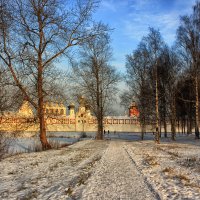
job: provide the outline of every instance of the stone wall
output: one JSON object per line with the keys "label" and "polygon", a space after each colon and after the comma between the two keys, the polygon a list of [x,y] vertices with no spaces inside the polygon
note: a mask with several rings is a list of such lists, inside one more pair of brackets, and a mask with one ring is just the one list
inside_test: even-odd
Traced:
{"label": "stone wall", "polygon": [[[97,131],[97,120],[92,116],[85,118],[81,119],[77,116],[72,118],[68,116],[64,117],[50,117],[46,118],[47,131],[51,131],[54,132],[58,131],[65,132],[93,132]],[[1,116],[0,119],[0,131],[6,131],[10,132],[15,131],[39,131],[39,124],[37,119],[33,118],[18,117],[8,116]],[[140,130],[140,126],[138,121],[129,117],[118,118],[113,117],[111,118],[106,118],[104,121],[104,129],[106,130],[122,132],[139,132]]]}

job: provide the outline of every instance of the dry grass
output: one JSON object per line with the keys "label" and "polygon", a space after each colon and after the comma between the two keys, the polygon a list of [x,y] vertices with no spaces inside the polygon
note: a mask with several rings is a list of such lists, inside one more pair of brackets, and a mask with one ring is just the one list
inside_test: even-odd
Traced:
{"label": "dry grass", "polygon": [[[26,151],[27,153],[34,152],[39,152],[43,151],[42,146],[40,141],[37,141],[39,142],[35,142],[34,144],[29,145]],[[69,144],[65,143],[67,144],[63,144],[58,141],[55,140],[55,141],[50,140],[49,143],[51,145],[52,149],[58,149],[69,146]]]}
{"label": "dry grass", "polygon": [[92,170],[96,163],[97,162],[101,159],[101,156],[98,156],[96,157],[85,165],[85,166],[81,168],[81,172],[73,181],[65,191],[66,194],[72,199],[80,199],[76,197],[74,193],[73,195],[75,187],[83,185],[85,185],[87,180],[88,180],[92,173]]}
{"label": "dry grass", "polygon": [[65,192],[66,194],[67,195],[71,197],[73,192],[72,188],[71,187],[67,187],[69,188],[66,188]]}
{"label": "dry grass", "polygon": [[178,152],[175,152],[167,151],[168,154],[174,157],[179,157],[179,156]]}
{"label": "dry grass", "polygon": [[144,159],[144,163],[151,166],[159,165],[160,164],[156,161],[156,157],[155,156],[151,156],[148,154],[146,154],[146,157]]}
{"label": "dry grass", "polygon": [[175,146],[167,146],[167,149],[165,145],[165,147],[158,146],[154,148],[156,148],[156,150],[159,150],[165,152],[174,157],[179,157],[179,155],[177,151],[175,152],[176,151],[171,151],[172,149],[176,149],[181,147]]}
{"label": "dry grass", "polygon": [[200,185],[196,183],[193,183],[187,182],[183,185],[186,186],[196,188],[200,191]]}
{"label": "dry grass", "polygon": [[173,168],[169,167],[166,167],[165,170],[164,168],[162,172],[170,174],[173,174],[174,172]]}
{"label": "dry grass", "polygon": [[199,170],[200,164],[200,159],[199,159],[195,157],[188,157],[184,159],[179,162],[180,165],[186,167],[197,167]]}
{"label": "dry grass", "polygon": [[183,184],[190,183],[190,179],[185,174],[181,173],[176,173],[178,172],[173,169],[174,168],[169,167],[167,167],[163,169],[162,172],[165,173],[168,178],[172,179],[177,180]]}
{"label": "dry grass", "polygon": [[10,148],[15,141],[16,140],[14,132],[13,134],[11,133],[10,133],[8,138],[7,133],[0,132],[0,161],[4,158],[8,156],[10,156],[14,153],[12,152],[10,152]]}
{"label": "dry grass", "polygon": [[174,175],[174,178],[177,179],[182,182],[186,182],[189,183],[190,181],[190,179],[184,174],[178,174]]}
{"label": "dry grass", "polygon": [[184,185],[186,185],[190,184],[190,180],[189,177],[182,173],[177,173],[174,169],[170,167],[167,167],[161,171],[166,174],[168,178],[172,179],[177,180]]}

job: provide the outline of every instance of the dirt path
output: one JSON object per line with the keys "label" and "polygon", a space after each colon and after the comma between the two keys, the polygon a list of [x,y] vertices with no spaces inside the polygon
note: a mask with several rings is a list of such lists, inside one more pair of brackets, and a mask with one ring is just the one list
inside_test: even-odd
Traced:
{"label": "dirt path", "polygon": [[83,190],[81,199],[87,199],[87,200],[91,199],[97,200],[104,199],[115,200],[120,199],[129,200],[127,199],[142,200],[146,199],[150,200],[153,199],[157,199],[149,189],[143,178],[143,177],[137,169],[133,162],[129,156],[126,150],[127,146],[126,147],[126,142],[120,141],[111,141],[110,144],[102,158],[99,165],[97,166],[96,171],[92,177],[88,179],[86,186]]}

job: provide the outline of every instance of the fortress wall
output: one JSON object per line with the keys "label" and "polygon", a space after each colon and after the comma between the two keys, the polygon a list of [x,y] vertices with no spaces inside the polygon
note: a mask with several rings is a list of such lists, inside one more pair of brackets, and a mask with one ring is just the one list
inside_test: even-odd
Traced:
{"label": "fortress wall", "polygon": [[[80,120],[80,118],[69,118],[71,117],[53,118],[52,117],[46,119],[47,129],[47,131],[56,132],[58,131],[63,132],[75,132],[73,131],[80,132],[93,132],[97,131],[97,120],[93,117],[85,118],[84,120]],[[0,117],[0,130],[3,131],[11,132],[18,131],[30,131],[34,132],[35,131],[39,131],[39,124],[37,120],[33,118],[9,117]],[[123,119],[124,120],[118,119],[113,118],[111,119],[105,119],[104,122],[104,129],[112,131],[125,132],[139,132],[140,130],[140,126],[138,122],[129,118]]]}
{"label": "fortress wall", "polygon": [[[69,111],[70,115],[66,116],[66,107],[61,103],[54,103],[50,102],[45,104],[45,118],[47,131],[52,132],[97,132],[97,120],[84,105],[84,100],[82,97],[82,103],[81,103],[77,113],[75,113],[74,108],[74,104],[69,105],[70,111]],[[20,131],[27,132],[39,132],[39,121],[34,115],[32,108],[27,101],[24,101],[18,112],[12,112],[4,113],[4,115],[0,115],[0,131],[9,132],[16,132]],[[122,116],[109,116],[104,119],[104,130],[112,132],[116,131],[117,132],[141,132],[140,122],[136,119],[139,117],[139,113],[137,109],[133,103],[130,110],[132,117]],[[155,132],[155,126],[147,125],[146,128],[146,132]],[[167,132],[171,132],[171,126],[169,123],[167,126]],[[164,132],[164,128],[162,127],[161,131]],[[182,130],[177,128],[177,132]]]}
{"label": "fortress wall", "polygon": [[105,130],[107,131],[109,130],[111,132],[141,132],[141,129],[139,125],[132,124],[128,125],[121,124],[119,125],[107,125],[109,124],[105,125]]}
{"label": "fortress wall", "polygon": [[14,132],[15,131],[19,132],[20,131],[25,131],[29,132],[33,131],[34,132],[39,130],[39,124],[37,123],[35,123],[35,119],[34,118],[30,118],[14,117],[4,117],[0,116],[0,131]]}
{"label": "fortress wall", "polygon": [[[74,117],[72,118],[68,116],[68,117],[51,118],[47,118],[46,121],[47,127],[47,131],[56,132],[96,132],[97,130],[97,120],[93,117],[91,116],[87,118],[84,118],[84,120],[80,120],[80,118]],[[39,125],[38,121],[34,118],[11,117],[0,116],[0,131],[10,132],[19,131],[34,132],[38,132],[39,130]],[[106,118],[104,121],[104,130],[112,132],[116,131],[117,132],[141,132],[141,128],[139,123],[138,120],[130,118],[131,117],[118,118],[113,117],[111,118]],[[146,132],[155,132],[155,127],[151,126],[153,125],[148,125],[146,128]],[[167,126],[167,132],[171,132],[171,126],[169,123]],[[162,132],[164,132],[164,128],[162,126]],[[177,128],[177,132],[182,130]]]}

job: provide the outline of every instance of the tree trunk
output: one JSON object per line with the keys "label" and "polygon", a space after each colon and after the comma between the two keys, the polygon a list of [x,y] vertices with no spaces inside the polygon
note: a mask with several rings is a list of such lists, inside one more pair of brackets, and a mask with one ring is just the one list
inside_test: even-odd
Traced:
{"label": "tree trunk", "polygon": [[175,129],[175,125],[174,120],[172,117],[171,124],[171,138],[174,142],[175,140],[176,133]]}
{"label": "tree trunk", "polygon": [[180,136],[180,119],[178,115],[178,132]]}
{"label": "tree trunk", "polygon": [[195,114],[196,112],[195,119],[196,119],[195,122],[195,138],[198,139],[199,139],[199,99],[198,95],[199,97],[198,92],[198,73],[196,73],[195,80],[195,87],[196,99]]}
{"label": "tree trunk", "polygon": [[146,133],[146,123],[144,115],[142,118],[143,118],[141,121],[141,140],[145,139],[144,138],[144,133]]}
{"label": "tree trunk", "polygon": [[186,120],[184,116],[183,125],[183,133],[186,134]]}
{"label": "tree trunk", "polygon": [[175,97],[173,97],[172,108],[172,115],[171,119],[172,117],[171,122],[171,138],[174,142],[176,135],[176,110]]}
{"label": "tree trunk", "polygon": [[157,65],[156,68],[156,100],[155,104],[156,108],[156,131],[155,138],[155,142],[159,144],[160,142],[159,127],[159,108],[158,93],[158,82],[157,69]]}
{"label": "tree trunk", "polygon": [[167,138],[167,128],[166,117],[164,120],[164,137]]}
{"label": "tree trunk", "polygon": [[182,116],[181,118],[181,127],[182,135],[184,135],[184,120]]}
{"label": "tree trunk", "polygon": [[99,75],[99,71],[97,68],[97,73],[96,78],[97,84],[96,88],[97,86],[96,90],[97,88],[96,96],[97,94],[97,114],[98,118],[97,116],[98,124],[98,130],[96,138],[98,140],[102,140],[103,138],[103,114],[102,99],[102,93],[100,93],[100,86]]}
{"label": "tree trunk", "polygon": [[103,117],[102,112],[102,108],[99,109],[98,125],[98,131],[96,139],[101,140],[103,139],[103,119],[102,115]]}
{"label": "tree trunk", "polygon": [[40,41],[39,39],[38,57],[38,78],[37,82],[38,86],[38,111],[40,126],[40,139],[42,146],[43,150],[46,150],[51,148],[51,146],[48,142],[46,136],[46,126],[44,116],[44,105],[43,88],[43,72],[42,57],[43,39],[44,34],[43,31],[43,22],[42,17],[40,12],[38,12],[37,15],[38,19],[39,31],[39,35]]}
{"label": "tree trunk", "polygon": [[43,90],[43,86],[42,65],[41,59],[39,59],[38,64],[38,114],[40,126],[40,139],[42,146],[43,150],[46,150],[51,148],[51,146],[48,142],[46,136],[46,126],[44,116],[44,107]]}
{"label": "tree trunk", "polygon": [[96,138],[98,140],[102,140],[103,138],[103,120],[101,119],[101,115],[98,119],[98,130]]}

